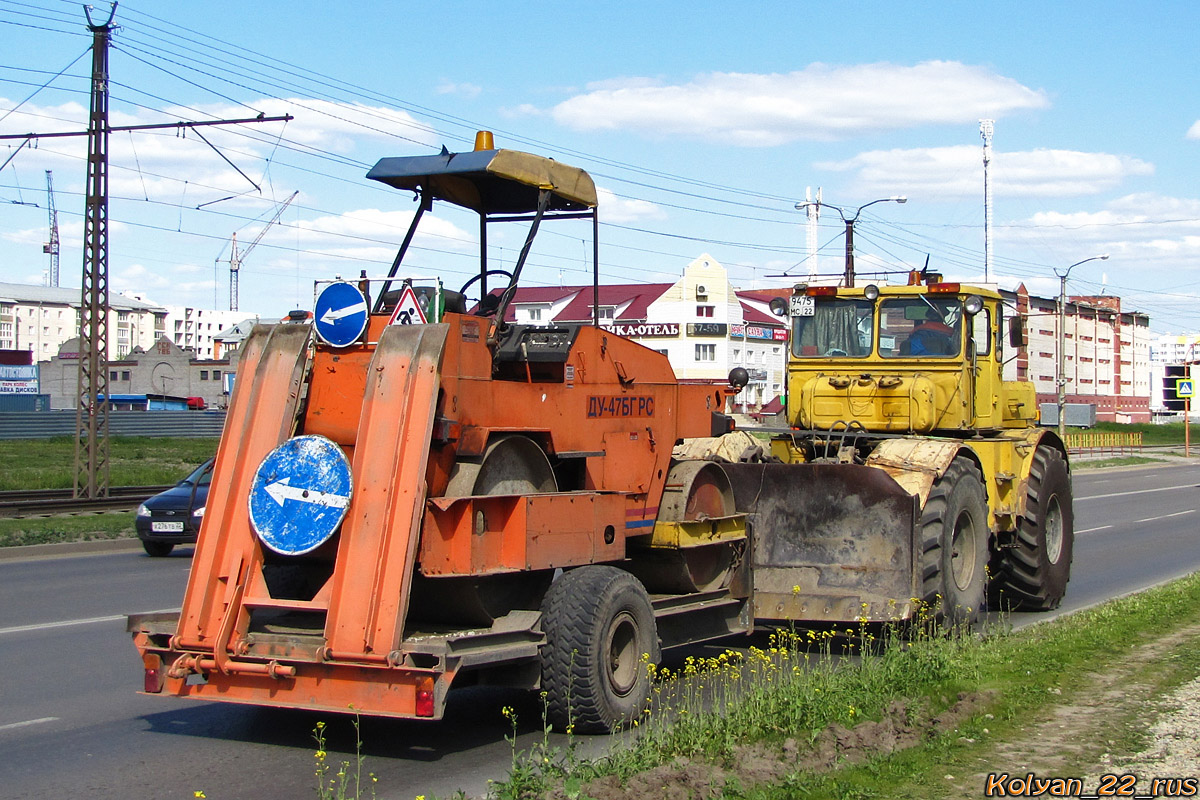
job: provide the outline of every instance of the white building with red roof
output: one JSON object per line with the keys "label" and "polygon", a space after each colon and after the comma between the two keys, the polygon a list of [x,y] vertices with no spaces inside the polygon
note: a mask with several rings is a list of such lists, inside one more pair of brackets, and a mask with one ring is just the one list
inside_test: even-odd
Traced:
{"label": "white building with red roof", "polygon": [[[770,298],[785,293],[762,290],[738,291],[730,284],[726,269],[707,253],[690,262],[675,283],[616,284],[599,286],[599,313],[601,324],[612,328],[614,332],[667,355],[677,376],[680,380],[725,383],[732,368],[745,367],[751,376],[748,386],[735,398],[736,411],[754,412],[784,393],[788,328],[786,321],[770,314],[768,305]],[[507,313],[508,321],[520,324],[545,325],[572,322],[590,322],[593,318],[593,286],[519,287]]]}

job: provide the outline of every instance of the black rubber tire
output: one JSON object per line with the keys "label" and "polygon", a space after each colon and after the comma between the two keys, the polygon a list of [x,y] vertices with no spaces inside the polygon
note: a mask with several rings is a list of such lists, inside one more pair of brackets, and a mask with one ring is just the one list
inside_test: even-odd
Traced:
{"label": "black rubber tire", "polygon": [[610,566],[592,565],[565,572],[551,587],[542,603],[542,629],[547,638],[541,649],[541,673],[548,722],[560,731],[571,730],[582,733],[606,733],[628,724],[640,714],[648,701],[651,683],[648,662],[657,664],[660,653],[653,610],[645,588],[632,574]]}
{"label": "black rubber tire", "polygon": [[144,540],[142,543],[145,551],[150,557],[166,557],[172,552],[174,545],[168,542],[154,541],[148,541]]}
{"label": "black rubber tire", "polygon": [[978,618],[985,600],[988,530],[986,496],[979,468],[967,458],[957,457],[932,487],[922,513],[921,524],[922,599],[928,608],[933,610],[933,619],[948,627],[968,625]]}
{"label": "black rubber tire", "polygon": [[1035,451],[1027,484],[1025,513],[1019,523],[1015,546],[999,549],[992,559],[989,599],[993,607],[1010,610],[1043,611],[1058,608],[1066,591],[1073,554],[1073,500],[1069,467],[1061,452],[1054,448],[1040,445]]}

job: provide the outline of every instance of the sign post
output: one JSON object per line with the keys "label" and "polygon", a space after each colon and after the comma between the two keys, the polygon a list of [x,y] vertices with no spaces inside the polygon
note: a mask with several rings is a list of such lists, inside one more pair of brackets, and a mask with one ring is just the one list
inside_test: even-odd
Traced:
{"label": "sign post", "polygon": [[1175,384],[1176,396],[1184,401],[1185,457],[1190,457],[1190,404],[1194,394],[1194,384],[1190,375],[1190,363],[1185,366],[1186,377],[1177,378]]}

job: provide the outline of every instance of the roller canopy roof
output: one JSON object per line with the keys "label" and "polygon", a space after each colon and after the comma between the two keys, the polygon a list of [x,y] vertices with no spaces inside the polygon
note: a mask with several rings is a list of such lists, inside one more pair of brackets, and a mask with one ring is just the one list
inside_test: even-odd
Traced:
{"label": "roller canopy roof", "polygon": [[512,150],[498,149],[457,153],[443,152],[439,155],[383,158],[368,172],[367,177],[401,190],[428,189],[434,199],[443,200],[484,213],[528,213],[536,210],[539,189],[552,189],[549,211],[583,211],[597,206],[595,183],[585,171],[543,157]]}

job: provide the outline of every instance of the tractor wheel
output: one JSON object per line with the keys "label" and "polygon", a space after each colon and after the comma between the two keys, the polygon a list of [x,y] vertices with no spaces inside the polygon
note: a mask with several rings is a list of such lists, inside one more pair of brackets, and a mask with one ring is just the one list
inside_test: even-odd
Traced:
{"label": "tractor wheel", "polygon": [[1035,452],[1026,491],[1026,509],[1017,531],[1016,546],[999,550],[993,558],[989,595],[994,604],[1003,609],[1030,611],[1050,610],[1058,607],[1066,591],[1073,554],[1073,515],[1071,482],[1068,466],[1061,453],[1054,448],[1039,446]]}
{"label": "tractor wheel", "polygon": [[934,609],[935,618],[948,627],[968,625],[977,618],[984,603],[988,535],[986,496],[979,468],[967,458],[956,458],[932,487],[921,517],[922,575],[922,597],[927,607]]}
{"label": "tractor wheel", "polygon": [[145,551],[150,557],[167,557],[172,551],[175,545],[169,542],[153,541],[148,541],[144,540],[142,543]]}
{"label": "tractor wheel", "polygon": [[593,565],[567,571],[551,587],[542,605],[542,628],[547,640],[541,650],[542,687],[546,696],[547,720],[558,729],[590,733],[606,733],[627,724],[640,714],[647,703],[650,686],[649,663],[657,663],[660,652],[652,606],[643,585],[632,575],[614,567]]}

